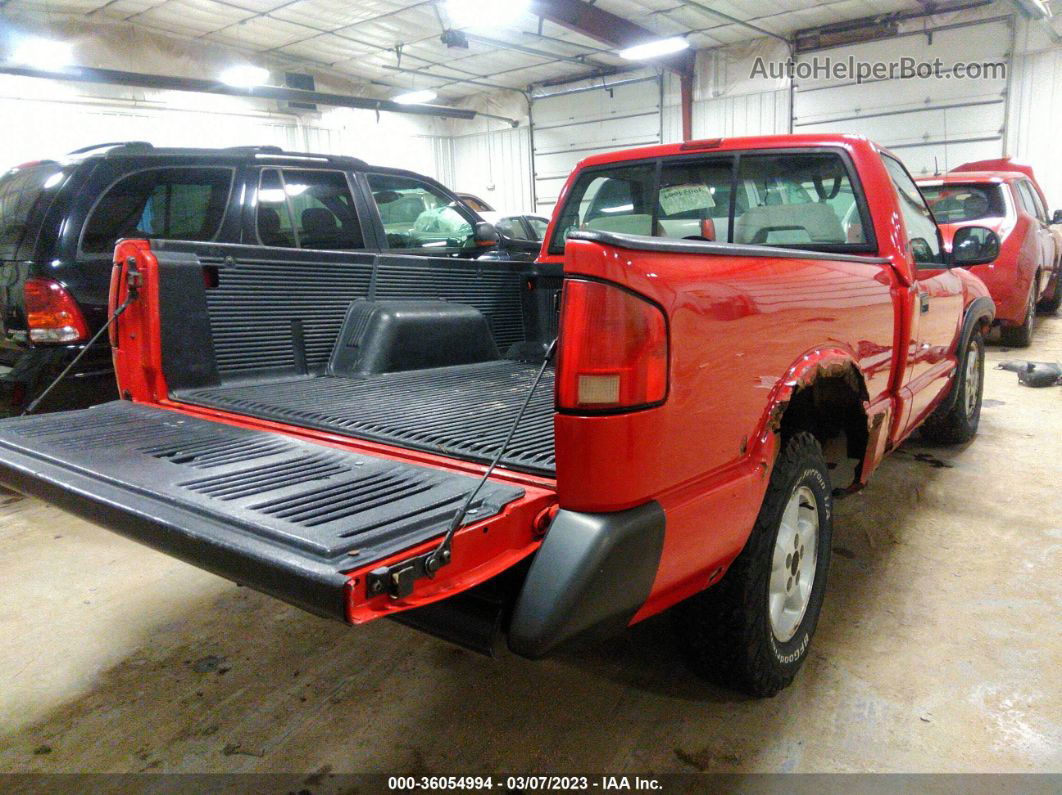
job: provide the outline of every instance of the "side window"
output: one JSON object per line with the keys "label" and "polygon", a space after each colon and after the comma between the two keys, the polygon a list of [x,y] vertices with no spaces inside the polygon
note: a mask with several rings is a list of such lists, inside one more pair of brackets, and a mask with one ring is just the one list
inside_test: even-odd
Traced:
{"label": "side window", "polygon": [[296,247],[297,243],[284,188],[278,171],[272,169],[262,171],[257,199],[256,226],[259,240],[263,245],[275,247]]}
{"label": "side window", "polygon": [[548,221],[542,218],[531,216],[526,216],[526,219],[532,230],[534,240],[539,241],[543,239],[548,227]]}
{"label": "side window", "polygon": [[345,173],[338,171],[314,171],[297,169],[263,170],[259,188],[256,225],[260,241],[265,245],[311,249],[351,250],[365,248],[361,228]]}
{"label": "side window", "polygon": [[218,233],[228,200],[232,179],[232,170],[222,168],[184,168],[176,167],[140,171],[121,179],[110,188],[95,206],[86,224],[81,244],[82,250],[88,253],[106,253],[112,251],[116,241],[123,237],[140,237],[183,240],[212,240]]}
{"label": "side window", "polygon": [[915,263],[939,264],[942,262],[938,229],[931,212],[922,195],[902,164],[888,156],[883,156],[883,162],[896,190],[908,237],[908,244]]}
{"label": "side window", "polygon": [[433,249],[463,249],[472,245],[473,226],[471,217],[455,198],[435,186],[417,179],[395,175],[369,174],[368,181],[385,230],[388,247],[394,249],[426,248]]}
{"label": "side window", "polygon": [[573,187],[556,228],[550,249],[552,253],[563,253],[564,243],[569,233],[576,228],[640,235],[652,235],[654,167],[650,164],[609,169],[599,173],[591,171],[582,174]]}
{"label": "side window", "polygon": [[527,240],[528,237],[520,218],[517,216],[501,218],[496,225],[496,228],[499,233],[514,240]]}
{"label": "side window", "polygon": [[657,202],[657,235],[675,238],[690,237],[721,241],[729,241],[729,220],[733,159],[728,157],[693,163],[682,163],[664,166],[661,171]]}
{"label": "side window", "polygon": [[740,158],[732,239],[735,243],[770,245],[866,245],[868,241],[854,187],[840,155],[834,153],[783,154],[779,155],[750,155]]}
{"label": "side window", "polygon": [[1046,210],[1043,206],[1036,191],[1028,181],[1023,180],[1019,184],[1019,188],[1023,199],[1023,203],[1030,214],[1036,217],[1043,222],[1047,222],[1047,217]]}

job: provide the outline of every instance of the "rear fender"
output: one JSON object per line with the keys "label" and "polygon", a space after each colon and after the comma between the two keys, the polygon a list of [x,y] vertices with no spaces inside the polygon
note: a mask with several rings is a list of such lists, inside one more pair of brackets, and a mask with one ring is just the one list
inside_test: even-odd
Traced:
{"label": "rear fender", "polygon": [[766,413],[756,438],[762,442],[769,433],[782,432],[783,419],[795,396],[821,379],[841,379],[851,390],[859,405],[866,428],[866,445],[862,452],[858,478],[859,485],[864,483],[883,455],[887,440],[888,419],[893,410],[891,398],[887,395],[872,403],[869,397],[865,378],[851,352],[843,348],[830,346],[809,351],[793,364],[772,392]]}

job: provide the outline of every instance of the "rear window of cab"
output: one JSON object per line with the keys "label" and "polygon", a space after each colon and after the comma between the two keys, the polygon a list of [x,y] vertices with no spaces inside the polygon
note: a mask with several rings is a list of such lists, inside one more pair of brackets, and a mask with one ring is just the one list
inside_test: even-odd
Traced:
{"label": "rear window of cab", "polygon": [[975,183],[964,184],[950,183],[938,185],[929,185],[923,184],[919,186],[938,223],[952,223],[972,221],[988,218],[1002,217],[1006,215],[1006,207],[1001,184]]}
{"label": "rear window of cab", "polygon": [[874,250],[866,204],[849,164],[839,152],[817,150],[805,152],[761,150],[754,152],[691,158],[677,158],[588,169],[578,176],[561,210],[549,249],[551,254],[562,254],[567,236],[576,229],[649,236],[811,249],[833,252],[865,252]]}

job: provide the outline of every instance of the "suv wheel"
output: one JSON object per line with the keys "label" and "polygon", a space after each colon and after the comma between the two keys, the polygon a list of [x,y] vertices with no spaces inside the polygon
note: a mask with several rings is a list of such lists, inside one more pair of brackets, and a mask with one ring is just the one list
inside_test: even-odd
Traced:
{"label": "suv wheel", "polygon": [[822,606],[830,559],[832,527],[832,488],[820,445],[813,435],[800,431],[787,440],[775,464],[761,510],[747,544],[721,582],[676,607],[674,617],[677,631],[695,672],[757,697],[771,696],[790,684],[806,657]]}

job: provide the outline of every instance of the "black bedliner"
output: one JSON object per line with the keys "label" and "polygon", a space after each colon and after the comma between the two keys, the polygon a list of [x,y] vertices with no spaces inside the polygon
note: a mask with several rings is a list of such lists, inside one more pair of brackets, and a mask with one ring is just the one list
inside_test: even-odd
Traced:
{"label": "black bedliner", "polygon": [[[175,391],[174,399],[202,406],[447,455],[481,462],[490,460],[496,453],[531,386],[539,365],[507,360],[357,377],[298,376],[267,378],[235,384]],[[554,410],[554,372],[548,368],[501,463],[503,467],[552,476],[555,471],[553,420]]]}
{"label": "black bedliner", "polygon": [[[343,619],[345,573],[440,535],[476,482],[475,478],[337,449],[273,433],[245,429],[120,400],[88,409],[0,421],[0,481],[184,560],[317,613]],[[525,493],[521,488],[490,481],[477,496],[469,522],[488,518]]]}

